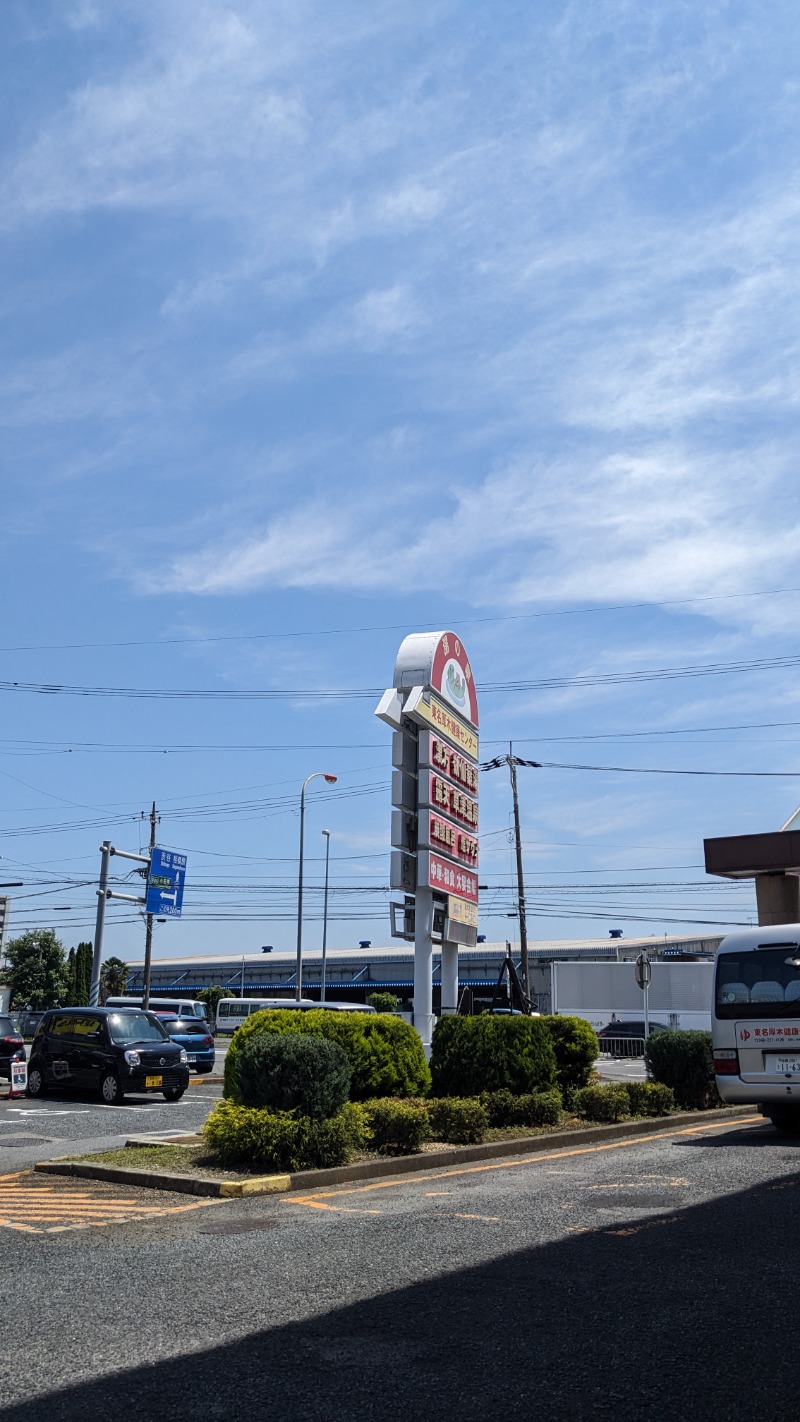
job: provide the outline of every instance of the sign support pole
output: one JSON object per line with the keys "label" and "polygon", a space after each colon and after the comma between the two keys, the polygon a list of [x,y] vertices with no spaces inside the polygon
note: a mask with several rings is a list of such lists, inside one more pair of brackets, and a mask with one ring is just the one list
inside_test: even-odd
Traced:
{"label": "sign support pole", "polygon": [[[146,930],[143,981],[143,995],[142,1006],[144,1010],[149,1009],[150,999],[151,966],[153,923],[153,913],[146,913]],[[156,841],[156,826],[158,822],[155,802],[153,802],[150,817],[150,837],[149,846],[151,863]]]}
{"label": "sign support pole", "polygon": [[92,966],[90,993],[90,1006],[96,1006],[99,1001],[100,976],[102,957],[104,924],[111,848],[111,841],[104,841],[101,847],[101,867],[99,885],[97,892],[98,900]]}
{"label": "sign support pole", "polygon": [[441,1015],[451,1015],[457,1012],[458,1004],[458,944],[448,940],[443,940],[441,948]]}
{"label": "sign support pole", "polygon": [[432,977],[433,957],[432,931],[433,927],[433,894],[430,888],[416,888],[415,924],[414,983],[414,1025],[420,1036],[426,1056],[430,1055],[434,1022]]}

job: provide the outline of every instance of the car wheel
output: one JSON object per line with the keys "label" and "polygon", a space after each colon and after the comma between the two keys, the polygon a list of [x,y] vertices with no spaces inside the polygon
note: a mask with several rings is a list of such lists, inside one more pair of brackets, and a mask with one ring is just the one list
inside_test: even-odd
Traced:
{"label": "car wheel", "polygon": [[104,1104],[116,1105],[122,1102],[124,1094],[118,1076],[112,1071],[105,1071],[102,1076],[100,1082],[99,1094]]}
{"label": "car wheel", "polygon": [[175,1102],[181,1099],[184,1093],[186,1088],[176,1088],[165,1090],[163,1093],[165,1099],[169,1102]]}
{"label": "car wheel", "polygon": [[800,1109],[789,1107],[766,1111],[765,1113],[777,1131],[784,1134],[796,1135],[800,1134]]}
{"label": "car wheel", "polygon": [[44,1090],[44,1077],[42,1069],[38,1064],[34,1064],[29,1070],[27,1080],[27,1095],[34,1098],[40,1096]]}

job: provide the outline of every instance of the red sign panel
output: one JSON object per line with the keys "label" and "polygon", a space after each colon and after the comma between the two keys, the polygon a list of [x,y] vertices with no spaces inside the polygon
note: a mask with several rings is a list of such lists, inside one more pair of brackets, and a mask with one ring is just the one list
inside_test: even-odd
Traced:
{"label": "red sign panel", "polygon": [[477,870],[479,845],[477,838],[461,829],[456,825],[429,810],[428,815],[428,834],[425,842],[435,849],[439,849],[451,857]]}
{"label": "red sign panel", "polygon": [[474,903],[478,903],[478,874],[466,868],[444,859],[433,851],[421,851],[418,855],[418,886],[427,886],[440,892],[455,895]]}
{"label": "red sign panel", "polygon": [[429,765],[436,771],[454,781],[461,787],[474,795],[478,794],[478,768],[476,764],[446,742],[431,732],[420,731],[420,763]]}
{"label": "red sign panel", "polygon": [[428,776],[428,795],[426,800],[424,779],[420,779],[420,800],[433,808],[475,831],[478,827],[478,802],[457,787],[431,771]]}
{"label": "red sign panel", "polygon": [[441,635],[434,652],[430,680],[431,687],[447,701],[473,726],[478,727],[478,715],[477,698],[472,670],[466,652],[458,637],[448,632]]}

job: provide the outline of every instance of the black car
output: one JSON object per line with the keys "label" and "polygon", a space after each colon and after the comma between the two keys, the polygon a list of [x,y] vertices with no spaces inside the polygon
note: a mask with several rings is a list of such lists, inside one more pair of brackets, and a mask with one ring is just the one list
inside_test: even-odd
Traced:
{"label": "black car", "polygon": [[26,1053],[22,1036],[16,1027],[11,1017],[7,1015],[0,1015],[0,1077],[11,1080],[11,1061],[26,1061]]}
{"label": "black car", "polygon": [[[612,1021],[597,1032],[598,1039],[602,1042],[608,1039],[637,1038],[645,1039],[645,1024],[643,1020],[633,1020],[627,1019],[619,1021]],[[656,1032],[666,1030],[664,1023],[654,1022],[649,1022],[649,1031],[651,1035]]]}
{"label": "black car", "polygon": [[35,1098],[55,1086],[97,1090],[103,1102],[110,1105],[120,1103],[126,1093],[159,1092],[169,1101],[176,1101],[184,1094],[190,1078],[186,1051],[173,1043],[155,1015],[138,1009],[65,1008],[46,1012],[39,1026],[32,1045],[28,1073],[27,1094]]}

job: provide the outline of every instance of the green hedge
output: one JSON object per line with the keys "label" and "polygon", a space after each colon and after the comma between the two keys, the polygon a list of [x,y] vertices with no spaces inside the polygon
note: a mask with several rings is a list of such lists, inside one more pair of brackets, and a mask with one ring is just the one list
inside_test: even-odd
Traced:
{"label": "green hedge", "polygon": [[351,1073],[347,1056],[339,1044],[316,1036],[285,1036],[272,1033],[251,1037],[242,1044],[235,1057],[235,1074],[238,1100],[246,1107],[264,1107],[277,1112],[294,1112],[317,1120],[333,1116],[348,1099]]}
{"label": "green hedge", "polygon": [[480,1100],[472,1098],[444,1098],[428,1101],[427,1106],[433,1139],[454,1144],[467,1144],[480,1143],[485,1139],[489,1124],[488,1112]]}
{"label": "green hedge", "polygon": [[366,1109],[371,1147],[382,1154],[401,1155],[418,1152],[431,1135],[431,1128],[426,1103],[386,1099],[368,1103]]}
{"label": "green hedge", "polygon": [[483,1093],[480,1099],[487,1112],[490,1126],[498,1128],[528,1126],[533,1127],[558,1124],[563,1114],[562,1101],[558,1090],[552,1089],[548,1091],[518,1095],[506,1090]]}
{"label": "green hedge", "polygon": [[563,1090],[579,1089],[589,1084],[595,1061],[599,1053],[599,1045],[596,1032],[588,1022],[581,1018],[571,1016],[549,1015],[541,1019],[546,1025],[551,1035],[556,1061],[557,1084]]}
{"label": "green hedge", "polygon": [[630,1114],[630,1099],[624,1084],[595,1084],[582,1088],[575,1093],[575,1103],[578,1114],[586,1120],[604,1123],[611,1123],[627,1118]]}
{"label": "green hedge", "polygon": [[289,1172],[334,1166],[345,1163],[359,1146],[358,1125],[347,1106],[329,1119],[315,1120],[290,1113],[242,1106],[223,1100],[216,1105],[206,1121],[203,1133],[211,1150],[222,1166],[256,1165],[270,1172]]}
{"label": "green hedge", "polygon": [[631,1114],[638,1116],[667,1116],[674,1110],[675,1100],[673,1090],[664,1084],[653,1081],[629,1081],[624,1084],[628,1094]]}
{"label": "green hedge", "polygon": [[476,1096],[485,1091],[508,1090],[517,1095],[548,1089],[556,1083],[556,1062],[551,1034],[543,1019],[527,1016],[507,1016],[483,1014],[475,1017],[449,1015],[440,1018],[434,1031],[430,1064],[433,1091],[436,1096]]}
{"label": "green hedge", "polygon": [[686,1109],[704,1109],[722,1104],[715,1084],[711,1032],[702,1031],[665,1029],[649,1036],[645,1046],[645,1060],[649,1075],[656,1081],[672,1088],[677,1106]]}
{"label": "green hedge", "polygon": [[319,1036],[338,1043],[346,1054],[351,1070],[350,1096],[353,1101],[364,1101],[378,1097],[427,1095],[430,1089],[430,1075],[419,1035],[412,1026],[398,1016],[312,1009],[307,1011],[277,1010],[254,1013],[236,1031],[226,1054],[224,1095],[234,1101],[241,1101],[237,1080],[237,1059],[245,1043],[255,1037],[269,1033]]}

